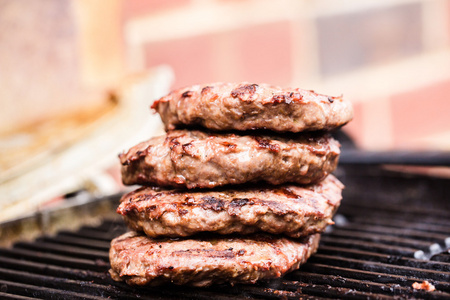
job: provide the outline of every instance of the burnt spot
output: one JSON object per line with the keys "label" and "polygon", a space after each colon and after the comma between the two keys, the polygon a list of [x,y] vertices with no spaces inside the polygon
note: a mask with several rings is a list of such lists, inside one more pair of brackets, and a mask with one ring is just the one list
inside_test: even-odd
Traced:
{"label": "burnt spot", "polygon": [[278,215],[283,216],[289,213],[292,213],[292,209],[289,205],[282,201],[276,200],[275,201],[271,200],[261,200],[260,202],[262,206],[268,207],[271,211],[274,214]]}
{"label": "burnt spot", "polygon": [[283,195],[287,197],[287,198],[291,198],[298,199],[302,197],[300,196],[294,192],[290,189],[286,187],[282,187],[284,188],[281,188],[277,191],[278,193]]}
{"label": "burnt spot", "polygon": [[186,204],[190,206],[195,205],[195,199],[193,197],[187,196],[185,199],[185,204]]}
{"label": "burnt spot", "polygon": [[203,95],[208,93],[213,90],[213,87],[211,86],[206,86],[202,88],[201,93]]}
{"label": "burnt spot", "polygon": [[285,95],[275,95],[272,97],[272,101],[277,104],[287,102],[287,98],[288,99],[290,98]]}
{"label": "burnt spot", "polygon": [[275,95],[272,97],[272,101],[274,104],[278,104],[282,103],[289,104],[293,102],[294,101],[298,101],[302,99],[302,95],[300,93],[294,92],[292,92],[288,94],[281,94]]}
{"label": "burnt spot", "polygon": [[223,200],[216,198],[212,196],[206,196],[201,198],[201,199],[203,202],[201,204],[202,208],[207,209],[211,209],[215,211],[219,211],[223,210],[225,205]]}
{"label": "burnt spot", "polygon": [[328,97],[328,101],[331,103],[335,102],[334,101],[333,97]]}
{"label": "burnt spot", "polygon": [[243,85],[231,91],[231,96],[234,98],[238,98],[245,101],[253,99],[253,97],[252,97],[256,92],[256,91],[259,86],[256,84],[252,84],[248,85]]}
{"label": "burnt spot", "polygon": [[172,150],[180,145],[180,142],[178,142],[177,138],[172,138],[171,140],[170,138],[169,145],[170,150]]}
{"label": "burnt spot", "polygon": [[126,158],[126,154],[124,153],[120,153],[118,156],[119,159],[122,165],[129,165],[130,163],[130,161]]}
{"label": "burnt spot", "polygon": [[188,91],[190,90],[186,91],[183,93],[182,92],[182,97],[185,98],[193,96],[194,92],[192,91]]}
{"label": "burnt spot", "polygon": [[182,143],[182,147],[183,153],[189,154],[191,151],[193,146],[191,142],[183,144]]}
{"label": "burnt spot", "polygon": [[178,212],[179,215],[182,216],[188,213],[189,211],[186,209],[179,209]]}
{"label": "burnt spot", "polygon": [[254,205],[255,203],[255,201],[251,199],[245,198],[232,198],[234,199],[230,202],[228,211],[229,215],[234,216],[238,215],[239,214],[242,207],[248,205]]}
{"label": "burnt spot", "polygon": [[149,150],[151,147],[151,145],[149,146],[143,150],[139,150],[134,153],[133,154],[128,156],[126,153],[122,153],[118,155],[120,162],[122,165],[127,166],[147,155]]}
{"label": "burnt spot", "polygon": [[182,175],[178,174],[178,176],[177,174],[173,180],[173,182],[175,182],[177,184],[185,184],[186,182],[186,178]]}
{"label": "burnt spot", "polygon": [[327,154],[329,147],[328,145],[319,142],[317,145],[305,145],[305,148],[310,152],[316,155],[320,155],[322,156],[327,155]]}
{"label": "burnt spot", "polygon": [[119,207],[116,209],[116,213],[120,214],[121,215],[125,216],[132,213],[133,212],[135,212],[135,209],[127,206],[125,207]]}
{"label": "burnt spot", "polygon": [[127,166],[131,164],[132,162],[130,160],[126,159],[127,160],[121,160],[121,164],[124,166]]}
{"label": "burnt spot", "polygon": [[235,253],[232,250],[228,249],[226,250],[220,251],[213,251],[209,253],[208,254],[209,257],[217,257],[231,259],[236,257]]}
{"label": "burnt spot", "polygon": [[291,101],[298,101],[302,100],[303,96],[300,93],[296,92],[292,92],[289,94],[290,100]]}
{"label": "burnt spot", "polygon": [[299,93],[297,92],[292,92],[289,94],[290,98],[297,100],[297,99],[300,100],[304,97]]}
{"label": "burnt spot", "polygon": [[144,150],[140,150],[136,151],[136,153],[129,159],[133,160],[137,160],[140,159],[140,158],[145,156],[148,155],[149,151],[153,146],[154,145],[148,145]]}
{"label": "burnt spot", "polygon": [[241,256],[245,254],[246,252],[246,250],[244,249],[240,249],[237,253],[238,256]]}
{"label": "burnt spot", "polygon": [[258,144],[258,148],[263,149],[267,149],[272,152],[274,152],[276,153],[280,151],[280,146],[277,144],[273,144],[269,141],[271,140],[265,139],[264,138],[257,136],[252,137],[257,141]]}
{"label": "burnt spot", "polygon": [[158,197],[158,195],[154,195],[142,194],[144,195],[139,195],[133,198],[131,198],[128,200],[135,202],[135,203],[143,201],[151,201],[156,198]]}
{"label": "burnt spot", "polygon": [[146,208],[146,210],[150,212],[156,210],[157,206],[156,205],[152,205]]}
{"label": "burnt spot", "polygon": [[233,199],[230,203],[230,207],[241,207],[247,205],[253,205],[254,203],[254,201],[250,200],[247,198],[233,198]]}
{"label": "burnt spot", "polygon": [[225,142],[221,142],[221,146],[222,145],[228,148],[228,149],[233,150],[237,148],[237,144],[231,143],[232,142],[223,141]]}

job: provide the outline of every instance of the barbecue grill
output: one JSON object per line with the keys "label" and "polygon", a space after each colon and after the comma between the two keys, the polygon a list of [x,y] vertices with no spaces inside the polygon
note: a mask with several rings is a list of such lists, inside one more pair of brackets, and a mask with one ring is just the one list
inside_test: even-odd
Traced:
{"label": "barbecue grill", "polygon": [[[335,173],[346,185],[342,204],[335,218],[336,223],[323,234],[318,252],[299,270],[289,274],[281,279],[262,282],[255,285],[218,285],[205,288],[195,288],[171,285],[160,287],[133,287],[112,280],[108,274],[109,266],[108,252],[111,239],[126,231],[123,221],[114,212],[121,195],[99,198],[74,207],[84,212],[93,210],[92,205],[101,206],[112,213],[106,213],[99,223],[82,226],[74,230],[60,230],[54,234],[43,234],[30,241],[16,241],[10,246],[0,248],[0,299],[78,299],[97,299],[104,298],[121,299],[135,297],[142,299],[178,299],[182,298],[199,299],[246,299],[279,298],[287,299],[372,298],[382,299],[411,298],[450,299],[450,179],[387,170],[381,166],[355,162],[354,158],[347,164],[344,155],[340,166]],[[52,210],[29,217],[25,220],[16,220],[2,225],[2,233],[18,229],[25,221],[47,226],[61,210]],[[412,284],[428,281],[436,288],[433,292],[414,288]]]}

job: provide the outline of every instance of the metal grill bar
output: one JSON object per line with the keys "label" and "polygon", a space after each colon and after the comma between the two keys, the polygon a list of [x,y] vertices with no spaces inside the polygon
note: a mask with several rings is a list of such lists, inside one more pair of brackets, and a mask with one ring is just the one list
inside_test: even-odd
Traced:
{"label": "metal grill bar", "polygon": [[326,246],[321,246],[320,253],[331,255],[338,257],[344,257],[360,259],[370,261],[374,261],[382,263],[392,264],[402,266],[407,266],[417,268],[434,270],[439,271],[443,271],[450,272],[450,265],[446,263],[437,262],[433,261],[426,261],[407,257],[386,255],[384,254],[358,250],[356,249],[349,249],[340,247]]}
{"label": "metal grill bar", "polygon": [[406,247],[422,249],[427,249],[431,243],[429,242],[411,238],[404,238],[398,237],[394,235],[388,234],[383,234],[373,233],[362,231],[351,230],[341,229],[337,229],[333,231],[333,236],[338,237],[354,239],[365,241],[373,241],[378,242],[384,244],[404,246]]}
{"label": "metal grill bar", "polygon": [[[386,207],[381,208],[377,207],[349,205],[344,207],[343,209],[338,212],[360,218],[364,216],[369,209],[371,210],[370,217],[373,219],[388,220],[395,220],[400,218],[403,221],[408,221],[412,223],[418,223],[417,220],[420,220],[420,224],[429,224],[441,226],[450,227],[450,214],[440,211],[430,211],[427,213],[422,210],[418,210],[417,208],[399,207],[395,207],[397,210],[397,214],[394,209],[385,209]],[[365,214],[360,214],[363,212]]]}
{"label": "metal grill bar", "polygon": [[443,262],[448,263],[450,264],[450,253],[448,252],[445,254],[438,254],[432,257],[431,260]]}
{"label": "metal grill bar", "polygon": [[7,264],[15,259],[20,260],[23,264],[36,262],[37,263],[45,263],[56,267],[59,266],[64,267],[77,268],[85,270],[98,271],[104,271],[104,264],[102,264],[97,261],[76,258],[52,254],[19,249],[1,249],[0,253],[3,255],[0,258],[0,263]]}
{"label": "metal grill bar", "polygon": [[374,242],[370,242],[357,240],[344,238],[338,238],[331,236],[323,236],[321,240],[324,245],[339,246],[355,249],[366,250],[370,251],[371,250],[377,253],[384,253],[388,254],[397,255],[408,256],[413,257],[417,249],[413,248],[397,246],[393,246],[386,244],[382,244]]}
{"label": "metal grill bar", "polygon": [[85,248],[62,245],[55,242],[40,242],[36,243],[24,242],[20,242],[15,245],[18,249],[24,249],[42,252],[47,252],[54,253],[71,257],[75,255],[80,258],[95,259],[99,259],[108,260],[108,254],[103,251],[91,250]]}
{"label": "metal grill bar", "polygon": [[85,249],[88,248],[93,250],[97,250],[101,251],[108,250],[110,246],[110,241],[101,241],[97,240],[87,239],[76,237],[65,236],[59,233],[56,237],[42,237],[37,239],[38,242],[47,243],[51,244],[52,243],[56,243],[67,246],[71,246],[80,247]]}
{"label": "metal grill bar", "polygon": [[[348,231],[352,231],[359,232],[367,234],[368,233],[372,234],[373,233],[389,236],[403,237],[431,242],[437,242],[445,240],[448,236],[444,234],[422,231],[409,228],[399,228],[387,226],[373,225],[355,224],[351,224],[340,227]],[[344,233],[344,230],[340,229],[335,229],[334,234]]]}
{"label": "metal grill bar", "polygon": [[0,292],[0,299],[9,300],[33,300],[37,298],[32,298],[24,296],[8,294],[3,292]]}
{"label": "metal grill bar", "polygon": [[440,281],[450,282],[450,273],[446,272],[407,267],[405,266],[394,266],[390,264],[381,263],[375,262],[370,262],[363,260],[344,258],[337,258],[333,256],[325,255],[318,253],[311,259],[311,263],[317,263],[322,264],[328,266],[337,266],[350,268],[374,272],[379,272],[389,274],[401,275],[406,276],[417,277],[424,280],[429,279]]}
{"label": "metal grill bar", "polygon": [[96,296],[92,296],[85,293],[79,293],[71,291],[67,291],[63,290],[37,286],[32,284],[28,284],[18,283],[10,281],[4,280],[0,280],[0,286],[6,286],[5,292],[7,292],[10,294],[15,294],[23,296],[39,298],[44,299],[56,299],[56,297],[60,297],[60,299],[105,299],[102,297]]}
{"label": "metal grill bar", "polygon": [[367,218],[361,217],[356,217],[352,220],[359,225],[366,226],[364,225],[373,226],[381,225],[388,228],[392,228],[403,229],[407,228],[412,230],[412,229],[425,232],[434,233],[447,234],[450,230],[450,226],[445,226],[429,224],[425,223],[409,222],[398,220],[387,219],[385,220],[371,216],[367,216]]}

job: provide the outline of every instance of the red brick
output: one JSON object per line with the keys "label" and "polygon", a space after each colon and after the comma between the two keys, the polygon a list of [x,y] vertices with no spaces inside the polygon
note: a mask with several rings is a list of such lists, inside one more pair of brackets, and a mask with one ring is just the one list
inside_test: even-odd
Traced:
{"label": "red brick", "polygon": [[235,52],[237,51],[238,64],[235,66],[238,70],[237,74],[238,80],[244,80],[258,82],[265,82],[273,84],[288,85],[292,78],[292,54],[291,31],[291,25],[288,21],[276,23],[266,24],[249,28],[245,30],[237,31],[236,36]]}
{"label": "red brick", "polygon": [[212,64],[213,66],[213,81],[236,81],[267,82],[273,84],[288,85],[292,78],[291,31],[290,22],[282,22],[263,24],[223,32],[210,35],[214,52]]}
{"label": "red brick", "polygon": [[450,79],[449,81],[441,82],[427,87],[401,94],[392,97],[392,107],[393,125],[394,143],[397,148],[416,147],[427,148],[427,145],[418,145],[413,141],[436,133],[448,131],[450,128],[450,119],[449,115],[450,109]]}
{"label": "red brick", "polygon": [[363,146],[364,140],[363,136],[364,138],[363,107],[363,103],[359,102],[353,104],[354,113],[354,117],[352,121],[343,127],[343,129],[353,140],[356,144],[358,146]]}
{"label": "red brick", "polygon": [[126,21],[131,18],[139,17],[145,15],[156,13],[167,10],[180,7],[181,6],[189,4],[191,0],[172,0],[168,1],[164,0],[124,0],[123,3],[123,17]]}
{"label": "red brick", "polygon": [[146,46],[146,66],[150,67],[162,64],[167,64],[171,66],[175,73],[176,80],[174,85],[177,87],[194,84],[202,82],[209,82],[215,80],[214,73],[214,56],[213,47],[214,39],[210,36],[199,36],[190,38],[151,43]]}
{"label": "red brick", "polygon": [[285,86],[289,84],[292,76],[291,35],[289,22],[280,22],[278,23],[266,24],[218,33],[168,41],[153,43],[146,45],[146,66],[150,67],[159,64],[170,64],[174,70],[176,78],[175,87],[204,82],[229,81],[241,81],[266,82]]}

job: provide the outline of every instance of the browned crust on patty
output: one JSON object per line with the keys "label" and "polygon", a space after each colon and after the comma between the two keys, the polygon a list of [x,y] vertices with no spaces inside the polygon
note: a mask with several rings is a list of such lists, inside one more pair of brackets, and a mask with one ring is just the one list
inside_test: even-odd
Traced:
{"label": "browned crust on patty", "polygon": [[124,184],[129,185],[135,184],[195,188],[211,188],[231,184],[240,184],[248,182],[264,181],[273,184],[282,184],[288,182],[306,184],[317,182],[336,169],[340,152],[339,143],[330,136],[320,135],[270,136],[259,135],[255,136],[232,134],[214,134],[201,131],[176,130],[168,132],[165,136],[156,137],[132,147],[128,152],[119,155],[122,166],[122,179]]}
{"label": "browned crust on patty", "polygon": [[196,85],[175,90],[155,102],[152,106],[160,115],[167,130],[171,130],[188,125],[198,125],[215,130],[243,130],[266,129],[279,132],[294,132],[324,130],[330,130],[344,125],[353,119],[353,111],[351,103],[341,96],[334,97],[318,94],[313,91],[296,88],[283,88],[266,84],[236,83],[215,83],[207,85]]}
{"label": "browned crust on patty", "polygon": [[224,237],[197,239],[163,240],[156,240],[133,232],[129,232],[111,241],[110,256],[111,269],[110,274],[114,280],[124,280],[131,285],[159,285],[168,282],[179,285],[207,286],[212,284],[225,283],[254,283],[258,280],[282,277],[286,273],[299,268],[317,249],[320,237],[318,234],[307,237],[301,240],[296,240],[266,235],[256,235],[249,237]]}
{"label": "browned crust on patty", "polygon": [[140,188],[123,196],[117,212],[122,215],[129,227],[136,231],[144,231],[149,237],[172,236],[170,237],[188,236],[201,232],[215,232],[221,234],[230,234],[234,233],[247,234],[259,231],[263,231],[273,234],[283,234],[296,238],[324,231],[327,225],[332,224],[331,219],[341,203],[343,184],[331,174],[326,179],[316,184],[302,187],[293,185],[287,185],[268,187],[249,187],[238,189],[190,191],[174,190],[164,190],[147,187]]}

